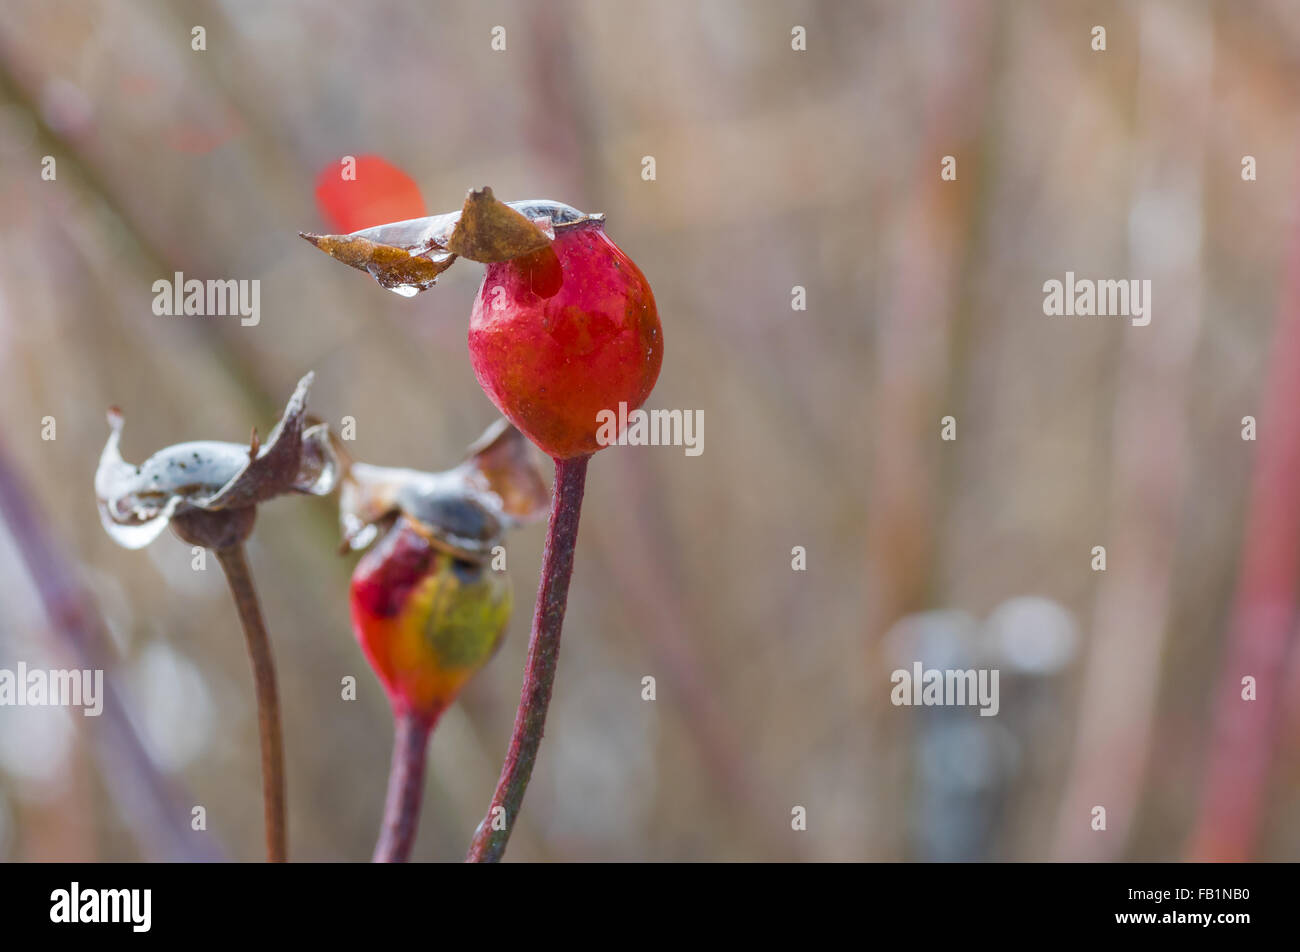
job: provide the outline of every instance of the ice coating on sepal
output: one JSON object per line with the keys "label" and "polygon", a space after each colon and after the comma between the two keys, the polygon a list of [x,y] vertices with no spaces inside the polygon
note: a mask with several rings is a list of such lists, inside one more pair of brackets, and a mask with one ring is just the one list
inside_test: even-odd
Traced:
{"label": "ice coating on sepal", "polygon": [[505,420],[499,420],[472,446],[465,461],[453,469],[436,473],[350,462],[341,480],[340,519],[345,549],[358,550],[368,547],[377,537],[382,525],[404,515],[434,544],[472,562],[486,559],[508,529],[537,519],[546,513],[549,499],[545,482],[527,439]]}
{"label": "ice coating on sepal", "polygon": [[495,198],[490,187],[471,190],[461,211],[378,225],[346,235],[299,234],[333,258],[372,275],[380,285],[408,297],[434,286],[438,276],[460,256],[481,263],[499,263],[538,251],[553,241],[558,231],[589,221],[603,220],[602,214],[589,215],[563,203],[543,198],[504,203]]}
{"label": "ice coating on sepal", "polygon": [[562,230],[566,227],[589,221],[597,221],[605,219],[602,213],[587,214],[569,205],[549,199],[532,199],[506,203],[510,207],[534,222],[547,221],[552,229]]}
{"label": "ice coating on sepal", "polygon": [[404,468],[379,466],[357,462],[349,464],[341,482],[339,503],[340,523],[345,548],[355,551],[368,547],[377,536],[380,523],[402,511],[404,497],[435,493],[449,484],[454,487],[456,481],[443,473],[430,473]]}
{"label": "ice coating on sepal", "polygon": [[168,446],[137,466],[123,461],[119,447],[125,417],[115,408],[108,412],[110,432],[95,475],[95,489],[101,520],[108,535],[125,548],[136,549],[152,543],[176,514],[195,509],[211,511],[241,509],[286,493],[329,494],[335,487],[341,467],[324,424],[304,428],[306,399],[314,375],[303,376],[266,444],[259,444],[255,434],[251,445],[214,441],[195,441]]}

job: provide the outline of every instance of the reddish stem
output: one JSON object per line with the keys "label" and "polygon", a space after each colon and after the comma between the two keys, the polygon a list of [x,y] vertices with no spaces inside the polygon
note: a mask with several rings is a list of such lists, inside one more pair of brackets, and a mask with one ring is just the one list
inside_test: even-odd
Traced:
{"label": "reddish stem", "polygon": [[[1283,276],[1279,319],[1270,351],[1271,358],[1258,415],[1260,433],[1251,485],[1235,595],[1227,625],[1226,655],[1220,674],[1204,795],[1189,850],[1194,861],[1239,862],[1251,859],[1259,851],[1268,783],[1287,691],[1287,660],[1297,644],[1297,575],[1300,571],[1300,496],[1296,490],[1296,474],[1300,464],[1300,376],[1294,371],[1300,356],[1300,232],[1292,233]],[[1255,677],[1257,700],[1244,700],[1242,677]]]}
{"label": "reddish stem", "polygon": [[553,498],[521,696],[508,751],[487,815],[477,828],[466,858],[467,862],[498,862],[503,855],[536,761],[556,673],[560,640],[575,549],[589,456],[556,460]]}
{"label": "reddish stem", "polygon": [[394,713],[395,739],[386,800],[380,834],[372,859],[374,863],[403,863],[408,861],[417,833],[422,800],[428,742],[437,719],[408,712]]}

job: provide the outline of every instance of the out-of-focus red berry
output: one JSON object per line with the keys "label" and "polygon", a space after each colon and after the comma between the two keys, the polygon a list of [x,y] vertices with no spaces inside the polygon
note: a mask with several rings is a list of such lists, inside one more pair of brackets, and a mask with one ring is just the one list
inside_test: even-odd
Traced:
{"label": "out-of-focus red berry", "polygon": [[346,234],[380,224],[417,218],[426,215],[425,205],[416,182],[402,170],[376,154],[356,157],[354,178],[343,178],[345,167],[339,160],[328,163],[317,176],[316,197],[321,214],[337,232]]}
{"label": "out-of-focus red berry", "polygon": [[358,563],[351,583],[351,610],[354,632],[367,658],[381,680],[395,710],[433,721],[454,701],[467,681],[489,661],[502,642],[512,606],[508,576],[482,563],[461,559],[437,545],[408,517],[403,517]]}

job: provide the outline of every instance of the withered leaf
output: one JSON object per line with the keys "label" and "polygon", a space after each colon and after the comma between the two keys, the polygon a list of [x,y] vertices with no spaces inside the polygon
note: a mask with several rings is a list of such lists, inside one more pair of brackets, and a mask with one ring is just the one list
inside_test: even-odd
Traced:
{"label": "withered leaf", "polygon": [[437,276],[447,269],[455,259],[454,255],[444,254],[437,260],[413,254],[404,248],[380,243],[359,235],[334,236],[299,233],[307,240],[335,259],[372,275],[380,285],[391,290],[397,288],[412,288],[418,291],[426,290],[436,283]]}
{"label": "withered leaf", "polygon": [[550,496],[546,483],[534,460],[535,447],[519,430],[503,418],[487,430],[469,450],[467,461],[460,467],[479,488],[496,494],[506,515],[520,522],[535,520],[546,514],[549,508]]}

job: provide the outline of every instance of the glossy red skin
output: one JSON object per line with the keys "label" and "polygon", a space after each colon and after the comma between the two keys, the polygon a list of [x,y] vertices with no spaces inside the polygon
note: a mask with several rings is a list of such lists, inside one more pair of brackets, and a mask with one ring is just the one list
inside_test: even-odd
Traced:
{"label": "glossy red skin", "polygon": [[469,329],[469,354],[478,382],[500,411],[546,453],[557,459],[589,455],[599,450],[597,414],[604,409],[618,412],[620,402],[626,402],[629,411],[642,405],[654,387],[663,358],[662,332],[653,294],[641,270],[605,235],[599,221],[559,229],[550,247],[528,256],[489,266],[473,308]]}

